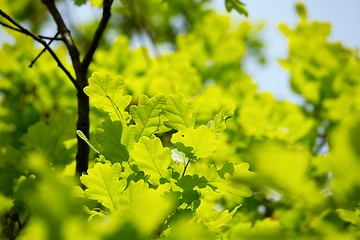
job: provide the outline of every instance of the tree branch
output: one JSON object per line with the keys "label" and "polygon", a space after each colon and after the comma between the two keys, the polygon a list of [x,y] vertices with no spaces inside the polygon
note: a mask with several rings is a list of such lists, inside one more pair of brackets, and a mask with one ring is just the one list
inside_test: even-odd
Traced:
{"label": "tree branch", "polygon": [[[72,37],[70,32],[65,23],[62,17],[55,4],[55,0],[42,0],[43,4],[45,4],[47,7],[56,24],[58,28],[58,32],[62,35],[63,40],[66,45],[68,49],[73,66],[76,74],[78,74],[78,71],[80,67],[80,55],[78,50]],[[86,86],[81,83],[77,83],[80,84],[81,89]]]}
{"label": "tree branch", "polygon": [[[18,23],[8,15],[0,9],[0,15],[18,28],[16,28],[9,26],[9,28],[22,33],[32,38],[36,41],[43,45],[45,48],[51,55],[56,62],[59,67],[67,76],[79,91],[79,87],[73,76],[71,74],[65,67],[55,53],[44,40],[27,29]],[[2,26],[4,26],[8,26],[4,25]]]}
{"label": "tree branch", "polygon": [[[0,22],[0,26],[1,25],[5,27],[13,30],[21,33],[23,32],[17,28],[14,27],[2,22]],[[3,16],[2,13],[1,16]]]}
{"label": "tree branch", "polygon": [[42,39],[50,40],[55,41],[62,41],[64,40],[60,37],[61,38],[55,37],[51,37],[40,35],[37,36],[40,37]]}
{"label": "tree branch", "polygon": [[[29,67],[31,68],[35,63],[40,56],[46,51],[45,47],[35,58],[30,64]],[[56,36],[60,33],[57,32],[54,37],[50,39],[50,41],[46,44],[50,46],[50,44],[58,37]]]}
{"label": "tree branch", "polygon": [[101,39],[109,20],[111,16],[111,6],[113,2],[113,0],[104,0],[103,3],[103,8],[102,17],[96,30],[89,48],[87,51],[81,64],[81,68],[84,69],[88,69],[89,66],[92,61],[92,59]]}

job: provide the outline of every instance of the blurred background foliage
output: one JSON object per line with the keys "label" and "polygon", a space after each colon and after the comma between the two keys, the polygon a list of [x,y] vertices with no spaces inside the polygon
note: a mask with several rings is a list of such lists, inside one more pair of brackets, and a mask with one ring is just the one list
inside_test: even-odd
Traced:
{"label": "blurred background foliage", "polygon": [[[0,49],[0,231],[4,239],[125,239],[163,238],[171,239],[262,239],[355,239],[360,237],[360,177],[360,148],[358,138],[360,134],[360,62],[357,50],[327,39],[332,26],[321,22],[308,22],[304,5],[297,5],[299,24],[293,29],[285,24],[280,25],[280,30],[288,40],[289,54],[279,62],[290,74],[292,90],[304,98],[303,106],[277,100],[269,93],[258,92],[256,85],[242,67],[251,57],[263,65],[267,61],[263,51],[264,43],[260,37],[261,25],[244,21],[234,22],[227,16],[220,15],[208,7],[209,0],[187,1],[131,0],[114,1],[111,23],[90,67],[91,71],[107,71],[125,78],[124,94],[132,95],[131,105],[137,105],[140,95],[154,96],[159,93],[180,93],[192,101],[196,126],[205,125],[227,104],[236,105],[234,117],[227,122],[227,129],[221,136],[221,145],[212,155],[190,166],[187,173],[192,178],[184,178],[179,190],[187,193],[193,208],[178,210],[172,219],[171,231],[157,228],[174,203],[168,199],[165,203],[163,196],[168,190],[165,186],[151,189],[141,180],[135,179],[126,191],[143,194],[136,206],[127,208],[125,218],[122,211],[109,214],[98,204],[86,198],[73,180],[75,148],[76,92],[64,74],[59,70],[49,54],[44,53],[32,68],[27,67],[42,49],[29,38],[5,28],[10,40],[3,43]],[[46,9],[41,3],[27,0],[0,0],[1,9],[36,33],[54,36],[56,30]],[[226,173],[233,166],[228,186],[252,193],[235,196],[213,192],[201,187],[198,179],[212,163]],[[86,49],[95,30],[98,19],[89,18],[82,22],[67,17],[70,29],[79,48]],[[98,12],[102,1],[57,1],[63,14],[70,9],[76,15],[87,14],[84,4]],[[93,108],[91,114],[91,130],[94,135],[107,115],[99,109]],[[57,54],[72,72],[64,45],[57,41],[53,44]],[[241,2],[234,0],[225,2],[241,8]],[[92,167],[97,156],[93,151]],[[91,143],[100,146],[95,137]],[[113,163],[110,173],[116,170]]]}

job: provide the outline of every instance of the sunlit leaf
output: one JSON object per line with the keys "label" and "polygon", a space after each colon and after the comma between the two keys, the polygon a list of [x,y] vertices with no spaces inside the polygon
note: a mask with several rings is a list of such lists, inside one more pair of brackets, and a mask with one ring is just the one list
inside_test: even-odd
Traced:
{"label": "sunlit leaf", "polygon": [[235,106],[234,105],[230,105],[228,104],[217,114],[216,115],[210,126],[210,130],[216,133],[219,133],[225,130],[226,128],[226,121],[234,115]]}
{"label": "sunlit leaf", "polygon": [[134,144],[134,147],[130,154],[135,163],[139,168],[139,170],[144,171],[145,174],[149,176],[149,182],[154,185],[159,185],[160,178],[170,178],[170,173],[167,168],[169,167],[171,161],[170,150],[169,148],[163,148],[161,142],[159,138],[155,138],[151,139],[147,137],[141,137],[138,143]]}
{"label": "sunlit leaf", "polygon": [[193,128],[195,124],[195,120],[193,116],[192,117],[193,111],[192,102],[186,100],[184,96],[181,94],[177,94],[179,95],[167,95],[166,98],[166,107],[164,112],[167,120],[163,123],[169,128],[178,130],[186,128]]}
{"label": "sunlit leaf", "polygon": [[166,103],[166,98],[162,95],[157,95],[151,98],[146,97],[148,96],[142,95],[139,100],[138,106],[131,106],[130,111],[131,115],[133,119],[136,124],[136,128],[138,132],[137,139],[138,139],[142,136],[146,136],[150,137],[153,134],[159,131],[163,126],[163,121],[161,116],[163,113],[163,109]]}
{"label": "sunlit leaf", "polygon": [[321,195],[314,182],[306,176],[309,168],[310,160],[309,152],[304,150],[290,149],[280,143],[268,141],[269,142],[256,144],[251,150],[252,155],[251,164],[256,172],[258,173],[258,177],[261,183],[273,187],[289,196],[301,196],[301,199],[310,204],[317,204],[323,201],[323,195]]}
{"label": "sunlit leaf", "polygon": [[118,120],[125,121],[127,118],[127,112],[124,111],[129,104],[132,97],[128,95],[127,96],[123,96],[124,81],[122,77],[113,75],[109,73],[105,72],[94,72],[89,79],[89,86],[85,87],[84,91],[89,97],[92,105],[109,113],[111,118],[114,120]]}
{"label": "sunlit leaf", "polygon": [[137,225],[139,231],[147,234],[152,231],[156,230],[159,225],[163,223],[173,204],[171,199],[167,199],[164,195],[166,188],[159,187],[157,190],[151,189],[150,190],[149,185],[142,180],[135,182],[131,181],[127,189],[122,194],[120,203],[119,208],[119,213],[122,218],[129,219],[136,227]]}
{"label": "sunlit leaf", "polygon": [[201,126],[196,129],[189,128],[183,129],[173,135],[171,141],[175,146],[181,144],[192,149],[191,151],[196,157],[200,158],[204,158],[210,156],[218,147],[220,143],[216,136],[216,134],[211,131],[205,126]]}
{"label": "sunlit leaf", "polygon": [[105,207],[112,211],[116,210],[118,206],[121,196],[122,191],[124,190],[127,184],[126,180],[119,180],[120,175],[121,171],[121,165],[118,163],[111,165],[108,163],[103,164],[101,163],[96,163],[93,168],[90,168],[87,175],[84,175],[80,177],[81,182],[88,188],[85,191],[85,197],[99,202]]}
{"label": "sunlit leaf", "polygon": [[[231,181],[229,181],[234,173],[234,168],[232,172],[226,171],[218,171],[214,165],[211,165],[204,176],[206,178],[207,182],[208,185],[213,188],[215,192],[219,193],[234,199],[239,199],[242,197],[248,197],[252,195],[252,192],[248,186],[240,186],[235,183]],[[242,170],[246,173],[248,171],[246,168]]]}

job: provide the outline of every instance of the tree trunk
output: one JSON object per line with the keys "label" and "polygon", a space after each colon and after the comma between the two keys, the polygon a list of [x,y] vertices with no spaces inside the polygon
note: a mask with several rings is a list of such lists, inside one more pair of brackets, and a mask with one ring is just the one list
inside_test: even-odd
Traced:
{"label": "tree trunk", "polygon": [[[82,72],[77,75],[77,81],[80,85],[80,89],[77,94],[78,108],[77,130],[81,130],[88,139],[90,136],[89,131],[90,133],[89,104],[89,100],[88,96],[84,93],[83,89],[88,85],[87,75],[87,71]],[[87,143],[82,139],[77,136],[77,142],[76,167],[76,173],[79,177],[85,172],[86,172],[88,168],[89,154],[90,149]]]}

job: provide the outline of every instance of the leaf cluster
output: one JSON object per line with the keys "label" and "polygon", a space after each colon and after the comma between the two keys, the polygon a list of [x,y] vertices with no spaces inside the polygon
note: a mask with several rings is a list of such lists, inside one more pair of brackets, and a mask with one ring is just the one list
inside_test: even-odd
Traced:
{"label": "leaf cluster", "polygon": [[[302,105],[277,100],[271,94],[258,92],[255,84],[243,68],[250,54],[256,53],[260,60],[262,44],[258,36],[258,26],[243,22],[234,26],[229,19],[204,8],[207,1],[138,1],[119,1],[114,13],[121,18],[111,26],[121,26],[113,32],[123,31],[123,35],[114,39],[107,39],[100,47],[91,66],[93,72],[84,91],[90,99],[92,124],[90,139],[75,129],[75,115],[74,92],[70,83],[66,82],[45,53],[31,70],[27,68],[33,52],[39,50],[21,36],[16,36],[14,42],[4,44],[0,50],[0,59],[6,59],[7,64],[0,64],[0,238],[17,239],[261,239],[357,239],[360,235],[359,194],[360,148],[358,139],[360,128],[359,101],[360,67],[358,51],[328,40],[330,24],[308,21],[304,5],[298,5],[299,24],[293,29],[283,24],[279,27],[289,41],[289,55],[279,63],[290,72],[292,89],[305,100]],[[76,134],[87,142],[92,149],[89,170],[74,181]],[[147,29],[152,29],[153,44],[169,43],[170,49],[159,48],[161,54],[151,54],[153,47],[130,48],[133,36]],[[234,9],[246,14],[241,1],[225,1],[228,10]],[[179,29],[174,28],[169,20],[179,15],[187,18]],[[67,58],[64,49],[58,47],[57,52],[61,58]],[[93,6],[100,6],[102,1],[90,1]],[[75,1],[80,5],[87,1]]]}

